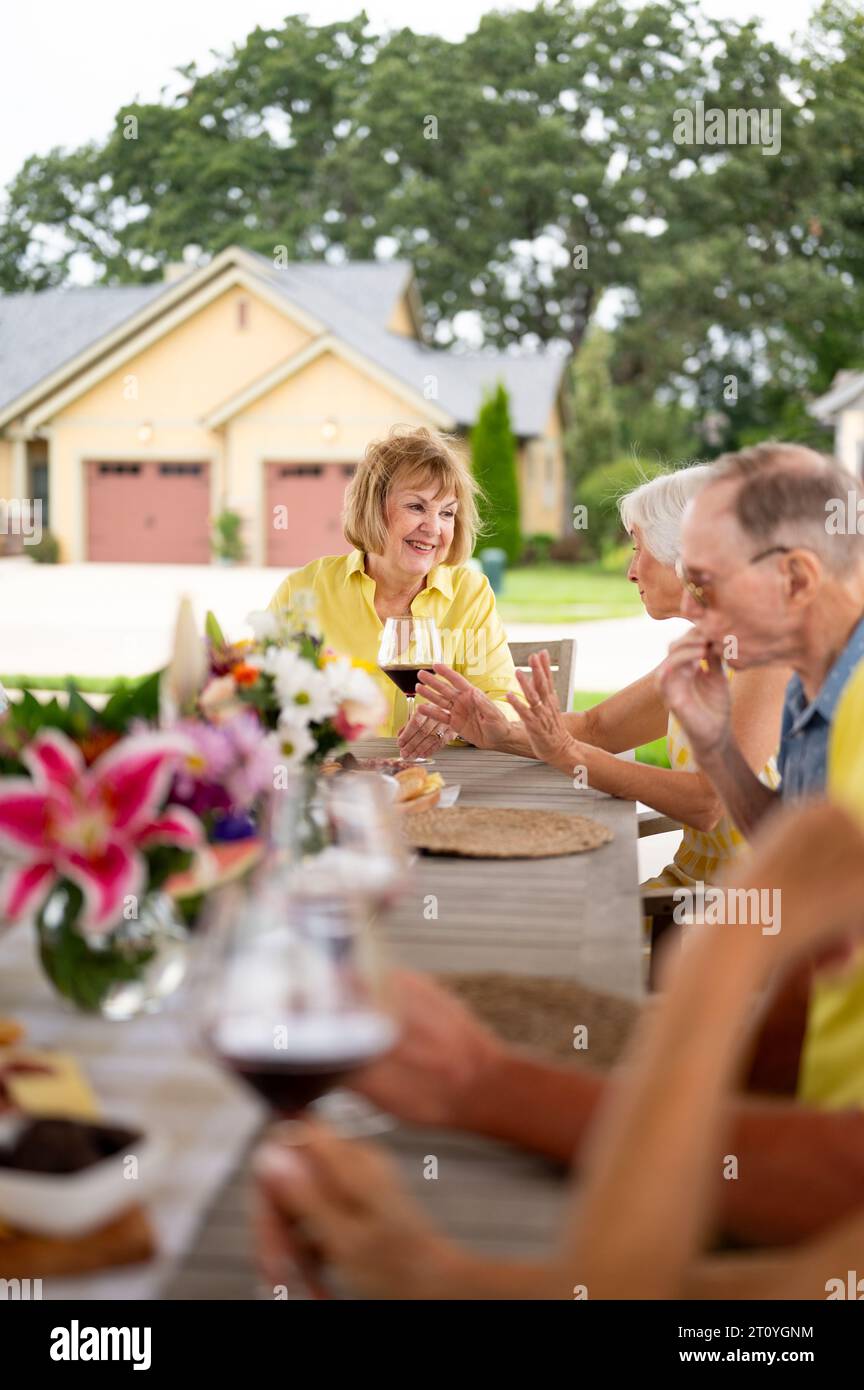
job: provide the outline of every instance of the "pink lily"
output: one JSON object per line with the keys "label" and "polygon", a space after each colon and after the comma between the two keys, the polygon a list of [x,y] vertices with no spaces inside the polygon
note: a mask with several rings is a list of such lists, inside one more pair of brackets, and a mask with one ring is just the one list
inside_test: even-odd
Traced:
{"label": "pink lily", "polygon": [[79,748],[60,731],[43,729],[20,754],[32,776],[0,778],[0,844],[18,861],[7,871],[0,892],[0,914],[12,920],[35,913],[59,878],[68,878],[80,888],[84,898],[82,929],[97,935],[108,932],[121,915],[125,897],[147,890],[147,867],[142,850],[161,843],[190,849],[204,842],[201,822],[182,807],[169,806],[159,813],[178,761],[188,750],[186,742],[175,736],[149,733],[123,738],[87,768]]}

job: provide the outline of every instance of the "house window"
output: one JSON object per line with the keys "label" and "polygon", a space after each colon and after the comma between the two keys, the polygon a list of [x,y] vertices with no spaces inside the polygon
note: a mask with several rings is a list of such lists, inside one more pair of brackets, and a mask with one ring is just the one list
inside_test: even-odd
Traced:
{"label": "house window", "polygon": [[244,330],[248,327],[249,321],[249,300],[242,298],[237,301],[237,329]]}
{"label": "house window", "polygon": [[200,476],[203,470],[203,465],[195,463],[164,463],[159,465],[158,471],[161,476]]}
{"label": "house window", "polygon": [[141,465],[137,463],[100,463],[98,469],[99,474],[103,476],[108,475],[140,475],[141,471]]}

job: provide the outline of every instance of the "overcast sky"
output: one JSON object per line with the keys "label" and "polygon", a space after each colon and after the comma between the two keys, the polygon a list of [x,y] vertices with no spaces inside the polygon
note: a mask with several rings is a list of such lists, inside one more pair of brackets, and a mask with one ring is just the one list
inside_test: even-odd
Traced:
{"label": "overcast sky", "polygon": [[[291,0],[147,0],[146,5],[117,4],[117,0],[7,0],[0,8],[0,52],[4,57],[0,94],[0,188],[9,182],[28,155],[45,152],[56,145],[71,147],[106,136],[116,110],[133,99],[156,100],[163,86],[172,84],[172,69],[190,61],[209,67],[213,50],[224,51],[258,25],[276,27],[286,13],[306,13],[314,23],[329,23],[366,9],[374,29],[406,27],[455,39],[475,28],[480,15],[494,9],[533,8],[532,0],[385,0],[328,0],[308,0],[292,5]],[[758,14],[769,37],[783,39],[803,27],[816,0],[703,0],[706,12],[742,19]]]}

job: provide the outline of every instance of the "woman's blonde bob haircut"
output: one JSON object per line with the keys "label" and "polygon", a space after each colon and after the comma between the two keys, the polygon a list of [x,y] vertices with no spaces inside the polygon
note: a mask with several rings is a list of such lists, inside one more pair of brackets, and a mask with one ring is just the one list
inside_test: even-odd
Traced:
{"label": "woman's blonde bob haircut", "polygon": [[382,554],[387,542],[387,504],[394,487],[414,483],[421,488],[436,486],[435,496],[452,495],[457,499],[453,539],[445,561],[450,565],[461,565],[472,555],[479,526],[477,503],[480,490],[456,438],[424,427],[394,426],[385,438],[370,443],[346,491],[342,519],[345,538],[363,553]]}

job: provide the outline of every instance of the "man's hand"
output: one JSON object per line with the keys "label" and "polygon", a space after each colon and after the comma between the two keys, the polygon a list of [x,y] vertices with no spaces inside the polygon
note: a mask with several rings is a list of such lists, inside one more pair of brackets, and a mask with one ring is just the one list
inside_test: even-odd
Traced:
{"label": "man's hand", "polygon": [[398,742],[401,755],[404,759],[433,757],[453,736],[449,726],[427,716],[424,706],[424,711],[417,710],[409,721],[398,733]]}
{"label": "man's hand", "polygon": [[697,761],[706,760],[721,750],[731,736],[731,701],[728,683],[719,653],[694,631],[671,644],[666,659],[657,670],[657,685],[665,705],[681,724]]}
{"label": "man's hand", "polygon": [[392,986],[402,1032],[394,1048],[385,1057],[354,1075],[347,1083],[380,1108],[409,1123],[470,1127],[473,1098],[481,1091],[505,1054],[505,1045],[450,993],[427,977],[405,970],[391,972]]}
{"label": "man's hand", "polygon": [[419,674],[418,693],[425,697],[424,709],[433,718],[445,723],[467,742],[480,749],[488,750],[503,749],[511,724],[498,705],[463,676],[444,664],[435,664],[434,673],[422,669]]}
{"label": "man's hand", "polygon": [[534,756],[560,768],[568,769],[578,762],[576,742],[570,734],[565,723],[554,686],[548,651],[530,656],[531,676],[517,670],[516,674],[527,703],[523,703],[514,695],[508,695],[508,701],[517,712],[527,733]]}

